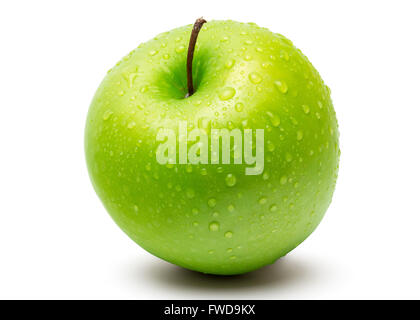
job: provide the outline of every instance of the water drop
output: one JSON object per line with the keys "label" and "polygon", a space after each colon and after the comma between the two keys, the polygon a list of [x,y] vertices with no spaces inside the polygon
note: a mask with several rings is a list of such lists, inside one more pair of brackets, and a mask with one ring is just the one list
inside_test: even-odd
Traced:
{"label": "water drop", "polygon": [[180,53],[184,51],[185,47],[183,45],[181,45],[179,46],[174,50],[178,53]]}
{"label": "water drop", "polygon": [[271,123],[274,127],[278,127],[280,124],[280,118],[276,115],[268,111],[265,113],[269,116]]}
{"label": "water drop", "polygon": [[133,121],[129,122],[129,124],[127,126],[127,128],[131,129],[135,127],[136,123]]}
{"label": "water drop", "polygon": [[224,100],[228,100],[232,98],[236,93],[235,89],[231,87],[224,87],[219,93],[219,98],[224,101]]}
{"label": "water drop", "polygon": [[225,66],[227,69],[231,69],[233,66],[235,62],[235,60],[231,59],[230,59],[225,62]]}
{"label": "water drop", "polygon": [[108,120],[113,113],[112,111],[108,110],[104,112],[103,116],[103,120]]}
{"label": "water drop", "polygon": [[258,201],[258,203],[262,205],[266,203],[267,202],[267,198],[263,196],[264,197],[261,197]]}
{"label": "water drop", "polygon": [[156,55],[158,52],[157,50],[151,50],[150,52],[149,50],[149,55],[152,56]]}
{"label": "water drop", "polygon": [[227,238],[232,238],[233,234],[231,231],[228,231],[223,235]]}
{"label": "water drop", "polygon": [[147,86],[143,86],[140,90],[141,93],[144,93],[148,91],[148,87]]}
{"label": "water drop", "polygon": [[208,201],[208,206],[211,208],[215,207],[217,202],[215,198],[210,198]]}
{"label": "water drop", "polygon": [[226,184],[228,187],[232,187],[235,186],[236,182],[236,176],[230,173],[226,176],[225,180]]}
{"label": "water drop", "polygon": [[297,140],[299,141],[303,139],[303,133],[300,129],[298,132],[297,130]]}
{"label": "water drop", "polygon": [[243,103],[239,103],[241,102],[237,103],[235,106],[235,109],[237,112],[241,112],[242,111],[244,107]]}
{"label": "water drop", "polygon": [[286,176],[282,176],[280,180],[280,183],[283,185],[287,183],[287,177]]}
{"label": "water drop", "polygon": [[192,189],[187,189],[186,194],[189,199],[190,199],[194,198],[195,194],[195,191]]}
{"label": "water drop", "polygon": [[257,84],[261,82],[262,81],[262,77],[259,74],[255,72],[251,72],[249,75],[249,78],[252,83]]}
{"label": "water drop", "polygon": [[272,204],[269,209],[272,213],[273,212],[277,211],[278,208],[276,204]]}
{"label": "water drop", "polygon": [[309,106],[305,105],[302,105],[302,108],[305,114],[307,114],[311,111],[310,110]]}
{"label": "water drop", "polygon": [[280,92],[285,94],[286,92],[287,94],[288,88],[287,83],[285,81],[281,81],[278,80],[274,81],[274,83],[277,88]]}
{"label": "water drop", "polygon": [[209,226],[209,230],[213,232],[219,231],[219,227],[220,227],[219,223],[216,221],[214,221],[210,223]]}
{"label": "water drop", "polygon": [[233,204],[229,204],[231,205],[228,205],[228,210],[229,212],[233,212],[235,210],[235,206]]}

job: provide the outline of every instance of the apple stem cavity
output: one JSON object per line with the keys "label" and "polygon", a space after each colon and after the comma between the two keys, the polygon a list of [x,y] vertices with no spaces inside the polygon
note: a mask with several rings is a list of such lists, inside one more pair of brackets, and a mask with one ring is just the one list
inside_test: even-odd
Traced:
{"label": "apple stem cavity", "polygon": [[187,56],[187,78],[188,92],[185,97],[189,97],[189,96],[193,95],[194,91],[192,73],[192,64],[195,46],[197,39],[199,33],[203,24],[207,22],[203,17],[201,17],[196,20],[193,27],[190,38]]}

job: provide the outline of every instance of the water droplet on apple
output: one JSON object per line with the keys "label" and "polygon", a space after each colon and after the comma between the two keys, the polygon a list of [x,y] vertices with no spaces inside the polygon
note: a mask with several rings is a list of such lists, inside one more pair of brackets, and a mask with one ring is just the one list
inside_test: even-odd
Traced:
{"label": "water droplet on apple", "polygon": [[223,101],[231,99],[236,93],[235,89],[231,87],[225,87],[219,92],[219,96],[220,100],[224,100]]}
{"label": "water droplet on apple", "polygon": [[269,152],[273,152],[275,150],[275,146],[271,141],[267,141],[267,148]]}
{"label": "water droplet on apple", "polygon": [[231,205],[227,205],[229,206],[227,207],[229,212],[233,212],[235,210],[235,206],[233,204],[229,204]]}
{"label": "water droplet on apple", "polygon": [[208,201],[208,206],[211,208],[215,207],[217,203],[216,199],[214,198],[210,198]]}
{"label": "water droplet on apple", "polygon": [[186,193],[187,197],[187,198],[191,199],[195,197],[195,191],[192,189],[187,189]]}
{"label": "water droplet on apple", "polygon": [[230,173],[226,176],[225,180],[226,184],[228,187],[232,187],[235,186],[237,180],[235,175],[234,175]]}
{"label": "water droplet on apple", "polygon": [[103,116],[103,120],[108,120],[111,116],[113,113],[111,110],[108,110],[104,112]]}
{"label": "water droplet on apple", "polygon": [[303,133],[300,129],[298,132],[297,130],[297,140],[299,141],[303,139]]}
{"label": "water droplet on apple", "polygon": [[174,50],[178,53],[180,53],[184,51],[185,47],[186,46],[181,45],[179,46]]}
{"label": "water droplet on apple", "polygon": [[268,111],[265,113],[269,116],[271,123],[274,127],[278,127],[280,124],[280,118],[276,115]]}
{"label": "water droplet on apple", "polygon": [[231,69],[233,66],[235,62],[235,60],[231,59],[230,59],[225,62],[225,66],[227,69]]}
{"label": "water droplet on apple", "polygon": [[290,58],[288,53],[285,51],[283,51],[280,56],[282,58],[286,61],[289,61]]}
{"label": "water droplet on apple", "polygon": [[262,177],[264,181],[265,180],[268,180],[269,178],[269,173],[268,172],[264,172]]}
{"label": "water droplet on apple", "polygon": [[277,211],[278,208],[276,204],[272,204],[269,209],[272,213],[273,212]]}
{"label": "water droplet on apple", "polygon": [[218,222],[216,221],[214,221],[210,223],[209,226],[209,230],[213,232],[219,231],[220,226]]}
{"label": "water droplet on apple", "polygon": [[227,238],[232,238],[233,236],[233,232],[229,231],[228,231],[223,235]]}
{"label": "water droplet on apple", "polygon": [[150,50],[149,53],[150,56],[153,56],[157,54],[159,52],[156,50]]}
{"label": "water droplet on apple", "polygon": [[267,202],[267,198],[263,196],[264,197],[261,197],[258,201],[258,203],[262,205],[266,203]]}
{"label": "water droplet on apple", "polygon": [[131,129],[135,127],[136,125],[137,124],[133,121],[132,121],[128,123],[127,128]]}
{"label": "water droplet on apple", "polygon": [[286,176],[282,176],[280,180],[280,183],[283,185],[287,183],[287,177]]}
{"label": "water droplet on apple", "polygon": [[262,77],[256,72],[252,72],[249,74],[249,78],[252,83],[257,84],[261,82],[262,81]]}
{"label": "water droplet on apple", "polygon": [[274,82],[274,83],[277,88],[280,92],[284,94],[287,93],[288,89],[288,86],[286,82],[284,81],[277,80],[275,81]]}
{"label": "water droplet on apple", "polygon": [[144,93],[148,91],[148,87],[147,86],[143,86],[140,90],[141,93]]}
{"label": "water droplet on apple", "polygon": [[305,105],[302,105],[302,108],[305,114],[307,114],[311,111],[310,110],[309,106]]}
{"label": "water droplet on apple", "polygon": [[239,103],[241,102],[235,104],[235,109],[237,112],[241,112],[242,111],[244,107],[243,103]]}

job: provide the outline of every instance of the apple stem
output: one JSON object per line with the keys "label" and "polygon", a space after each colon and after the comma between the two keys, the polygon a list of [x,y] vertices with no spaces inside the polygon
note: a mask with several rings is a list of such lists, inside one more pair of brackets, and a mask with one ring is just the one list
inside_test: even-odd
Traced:
{"label": "apple stem", "polygon": [[192,64],[195,46],[197,39],[198,35],[203,24],[207,22],[206,20],[201,17],[196,20],[193,27],[190,38],[188,50],[187,61],[187,78],[188,92],[186,96],[187,97],[193,95],[194,91],[192,73]]}

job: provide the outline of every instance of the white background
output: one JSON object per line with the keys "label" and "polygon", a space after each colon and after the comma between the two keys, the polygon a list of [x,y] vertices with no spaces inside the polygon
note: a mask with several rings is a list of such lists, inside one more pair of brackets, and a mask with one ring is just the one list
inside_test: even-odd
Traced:
{"label": "white background", "polygon": [[[0,7],[0,298],[129,298],[137,299],[196,298],[304,299],[345,298],[420,298],[420,182],[419,162],[420,78],[419,3],[415,1],[207,1],[103,1],[2,1]],[[160,33],[192,22],[201,15],[208,19],[231,19],[246,22],[251,21],[287,36],[307,55],[330,87],[340,126],[342,155],[338,183],[332,204],[319,228],[297,249],[273,265],[247,275],[234,277],[214,277],[186,271],[153,257],[135,244],[113,223],[94,192],[88,177],[84,157],[83,141],[85,117],[92,97],[107,70],[132,49]]]}

